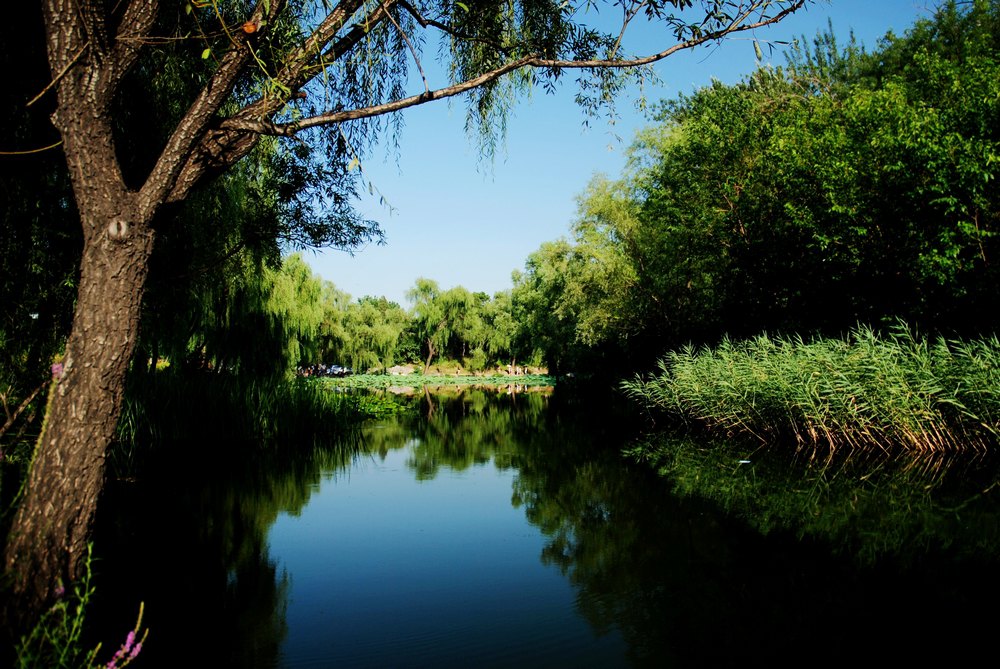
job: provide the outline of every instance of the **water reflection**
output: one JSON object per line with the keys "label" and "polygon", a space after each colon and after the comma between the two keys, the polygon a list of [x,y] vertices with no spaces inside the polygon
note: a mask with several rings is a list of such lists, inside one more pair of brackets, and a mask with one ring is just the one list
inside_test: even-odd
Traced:
{"label": "water reflection", "polygon": [[823,541],[833,552],[847,556],[864,566],[886,559],[909,564],[928,559],[930,555],[948,555],[958,560],[1000,553],[1000,518],[997,458],[977,453],[895,453],[879,450],[786,453],[757,447],[753,452],[737,445],[660,438],[654,446],[644,445],[645,456],[672,484],[672,494],[710,500],[730,515],[741,518],[763,536],[780,530]]}
{"label": "water reflection", "polygon": [[[864,658],[874,661],[960,662],[990,651],[997,618],[993,611],[1000,592],[996,471],[989,462],[901,460],[874,456],[822,459],[779,457],[732,446],[661,440],[651,463],[621,456],[634,437],[634,422],[603,405],[572,406],[579,398],[546,393],[498,394],[467,390],[413,396],[416,411],[368,426],[356,440],[289,455],[285,450],[261,461],[232,454],[192,467],[163,463],[155,480],[111,492],[103,506],[121,511],[101,529],[104,543],[120,543],[101,563],[104,611],[121,611],[120,620],[105,619],[113,630],[129,628],[137,600],[145,600],[151,634],[146,666],[283,667],[303,623],[289,612],[290,588],[317,588],[304,573],[285,573],[267,537],[277,517],[309,513],[313,496],[361,456],[385,463],[400,453],[409,477],[428,486],[451,475],[496,471],[509,479],[510,503],[542,536],[532,560],[559,572],[574,592],[573,607],[597,637],[615,634],[625,641],[621,659],[575,657],[574,666],[720,666],[750,664],[831,666]],[[376,615],[370,631],[370,657],[382,666],[447,666],[468,666],[473,620],[460,643],[438,630],[424,638]],[[516,655],[519,637],[501,638],[509,653],[477,658],[476,666],[564,666],[573,649],[557,648],[548,656],[538,641],[529,654]],[[417,574],[399,581],[394,607],[420,611],[426,602],[400,600],[422,591]],[[394,509],[399,525],[446,522],[443,517],[408,519],[418,505],[401,502]],[[476,634],[519,634],[486,614],[475,624]],[[538,600],[536,611],[510,609],[542,629],[551,610]],[[506,593],[542,587],[508,572],[502,586]],[[343,576],[364,594],[362,566]],[[387,631],[402,644],[397,655],[386,655]],[[399,566],[374,576],[382,581],[408,572]],[[333,666],[328,659],[312,655],[313,666]],[[357,612],[342,619],[359,626],[364,618]],[[356,512],[362,538],[365,507]],[[456,574],[451,587],[460,589],[463,579]]]}
{"label": "water reflection", "polygon": [[298,513],[307,504],[325,472],[336,471],[352,461],[360,446],[356,436],[340,443],[301,450],[260,451],[247,444],[177,444],[152,462],[139,482],[112,482],[102,500],[96,539],[98,560],[94,566],[99,591],[92,616],[101,623],[94,631],[95,640],[115,639],[132,626],[139,601],[146,603],[145,624],[152,631],[142,658],[143,666],[274,667],[287,630],[285,620],[289,582],[270,557],[266,536],[278,513]]}

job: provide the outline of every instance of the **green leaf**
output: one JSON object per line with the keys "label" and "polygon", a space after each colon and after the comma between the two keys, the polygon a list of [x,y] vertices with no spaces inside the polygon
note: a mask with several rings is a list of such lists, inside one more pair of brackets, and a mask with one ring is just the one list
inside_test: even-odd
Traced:
{"label": "green leaf", "polygon": [[456,2],[456,5],[467,13],[469,12],[469,7],[465,4],[461,2]]}
{"label": "green leaf", "polygon": [[202,60],[203,59],[207,59],[210,57],[211,53],[211,48],[209,47],[204,49],[201,55]]}

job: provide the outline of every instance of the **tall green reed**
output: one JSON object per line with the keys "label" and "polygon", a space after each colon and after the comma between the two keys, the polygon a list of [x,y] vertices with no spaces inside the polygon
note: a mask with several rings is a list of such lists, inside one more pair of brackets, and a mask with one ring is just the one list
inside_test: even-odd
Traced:
{"label": "tall green reed", "polygon": [[884,336],[867,327],[857,326],[846,338],[806,341],[799,337],[778,338],[763,336],[736,342],[727,339],[714,348],[687,348],[668,353],[659,363],[656,373],[622,383],[625,392],[640,403],[686,422],[700,424],[727,434],[748,436],[767,442],[789,438],[800,444],[892,448],[900,446],[921,451],[984,450],[997,443],[1000,412],[1000,343],[994,338],[966,342],[921,338],[901,324]]}

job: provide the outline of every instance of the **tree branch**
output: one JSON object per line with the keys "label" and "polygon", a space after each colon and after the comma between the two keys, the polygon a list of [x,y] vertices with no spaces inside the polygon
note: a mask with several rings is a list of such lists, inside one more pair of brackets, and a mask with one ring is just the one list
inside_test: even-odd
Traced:
{"label": "tree branch", "polygon": [[[41,383],[28,397],[23,400],[12,415],[8,414],[8,417],[5,423],[0,429],[0,438],[2,438],[17,419],[37,396],[49,381]],[[6,401],[5,408],[6,410]]]}
{"label": "tree branch", "polygon": [[[234,37],[233,45],[222,58],[220,65],[194,101],[171,135],[153,169],[140,191],[138,205],[143,208],[145,214],[150,214],[178,188],[178,181],[181,176],[193,183],[181,188],[187,193],[208,167],[201,159],[202,152],[198,149],[211,125],[213,119],[230,95],[238,79],[244,72],[252,57],[245,33],[241,32]],[[265,30],[271,25],[279,12],[283,11],[285,4],[284,0],[259,0],[249,20],[258,25],[266,24]],[[265,4],[271,10],[265,13]]]}
{"label": "tree branch", "polygon": [[622,7],[623,15],[622,27],[611,51],[612,54],[617,54],[628,27],[640,10],[646,4],[644,0],[639,0],[638,2],[634,2],[631,9],[623,3]]}
{"label": "tree branch", "polygon": [[44,96],[44,94],[57,85],[62,78],[66,75],[69,70],[80,58],[89,46],[90,42],[85,42],[66,64],[39,93],[26,103],[26,108],[31,106]]}
{"label": "tree branch", "polygon": [[159,11],[160,0],[130,0],[124,11],[118,26],[115,42],[112,49],[110,61],[115,64],[111,84],[112,90],[116,90],[121,80],[134,64],[141,52],[145,39],[149,36]]}
{"label": "tree branch", "polygon": [[439,29],[444,33],[458,39],[483,43],[491,46],[502,54],[506,54],[510,52],[510,47],[490,40],[463,32],[446,23],[441,22],[433,19],[427,19],[407,0],[398,0],[397,4],[407,11],[423,28],[433,27]]}
{"label": "tree branch", "polygon": [[[417,52],[412,43],[409,37],[402,27],[386,8],[386,16],[400,34],[412,56],[419,72],[424,85],[425,94],[430,92],[429,85]],[[387,3],[384,2],[382,4],[384,8]]]}
{"label": "tree branch", "polygon": [[269,121],[263,121],[234,117],[223,122],[221,127],[225,129],[240,130],[264,134],[288,136],[308,128],[381,115],[436,100],[454,96],[484,85],[510,72],[529,66],[536,66],[544,61],[535,55],[531,55],[506,64],[482,75],[458,84],[378,105],[347,111],[332,111],[290,123],[276,124]]}
{"label": "tree branch", "polygon": [[[341,39],[327,49],[327,44],[335,38],[337,33],[355,13],[363,7],[364,0],[345,0],[330,14],[286,63],[274,79],[280,89],[289,92],[283,96],[262,97],[247,105],[232,116],[247,119],[261,120],[279,111],[298,90],[365,37],[373,26],[385,18],[387,9],[395,0],[381,3],[372,13],[356,23]],[[306,75],[307,70],[316,63],[320,64],[319,68]]]}
{"label": "tree branch", "polygon": [[240,114],[222,122],[221,128],[270,135],[290,136],[304,129],[387,114],[435,100],[456,96],[487,84],[507,74],[525,67],[557,69],[593,69],[597,68],[622,69],[639,67],[660,61],[677,52],[721,39],[731,34],[752,30],[776,23],[803,6],[805,0],[799,0],[773,16],[751,23],[742,24],[758,5],[754,5],[724,28],[680,42],[662,51],[647,56],[628,59],[606,59],[572,60],[549,59],[533,54],[514,60],[481,75],[453,85],[377,105],[351,110],[335,110],[287,123],[276,123],[259,119],[247,118]]}
{"label": "tree branch", "polygon": [[76,3],[78,13],[84,32],[92,46],[92,52],[96,61],[101,62],[108,53],[108,33],[106,21],[106,9],[103,2],[98,2],[94,0],[80,0]]}
{"label": "tree branch", "polygon": [[214,130],[204,135],[200,145],[183,166],[174,187],[168,197],[168,202],[176,202],[184,199],[193,187],[207,174],[219,172],[241,159],[252,149],[260,135],[294,136],[296,129],[278,125],[267,119],[286,105],[292,94],[318,75],[325,67],[306,75],[305,71],[313,61],[333,62],[356,45],[367,35],[371,28],[386,18],[392,0],[381,3],[372,13],[356,23],[340,40],[317,56],[312,49],[321,49],[336,36],[337,32],[363,4],[363,0],[349,0],[340,4],[320,25],[286,64],[276,78],[280,88],[289,92],[282,96],[264,96],[243,108],[228,120],[216,125]]}
{"label": "tree branch", "polygon": [[55,78],[62,78],[79,59],[88,41],[80,22],[71,19],[77,13],[75,4],[69,0],[49,0],[43,4],[43,10],[45,14],[49,62]]}
{"label": "tree branch", "polygon": [[[202,162],[210,161],[212,171],[225,168],[245,156],[256,142],[255,137],[262,135],[290,137],[305,129],[383,115],[430,102],[459,95],[490,83],[505,75],[526,67],[554,69],[622,69],[639,67],[660,61],[679,51],[722,39],[728,35],[755,29],[776,23],[803,6],[806,0],[799,0],[774,15],[751,23],[744,23],[762,3],[756,2],[720,30],[704,33],[647,56],[628,59],[604,59],[568,60],[544,58],[539,54],[531,54],[511,61],[478,76],[456,84],[385,103],[349,110],[334,110],[286,123],[277,123],[267,118],[282,108],[290,95],[259,99],[218,124],[215,131],[205,136],[199,156],[194,156],[184,168],[184,185],[178,184],[170,196],[171,201],[182,198],[206,170],[197,166]],[[332,62],[358,43],[373,25],[385,20],[389,7],[400,1],[406,8],[406,0],[387,0],[379,5],[365,19],[356,23],[351,30],[322,54],[321,58]],[[303,47],[283,69],[279,77],[286,77],[280,81],[292,93],[319,75],[319,70],[304,74],[309,63],[317,61],[316,57],[308,58]],[[335,34],[330,15],[310,37],[309,44],[320,45],[322,36]],[[338,23],[341,27],[349,17],[346,12],[361,5],[356,0],[338,6]]]}

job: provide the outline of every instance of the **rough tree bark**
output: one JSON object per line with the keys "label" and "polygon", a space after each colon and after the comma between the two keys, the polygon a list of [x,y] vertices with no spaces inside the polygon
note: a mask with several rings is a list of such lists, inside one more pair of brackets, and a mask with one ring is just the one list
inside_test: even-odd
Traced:
{"label": "rough tree bark", "polygon": [[[113,438],[121,406],[126,370],[137,335],[143,289],[154,238],[150,223],[155,208],[139,206],[137,195],[125,187],[114,147],[110,109],[112,91],[133,56],[129,48],[111,49],[101,38],[100,17],[81,16],[60,0],[51,0],[45,7],[50,63],[57,86],[58,106],[52,120],[61,134],[84,236],[77,301],[61,373],[53,381],[45,420],[29,473],[25,494],[13,522],[3,560],[14,586],[7,618],[32,619],[81,575],[93,518],[104,477],[105,449]],[[86,50],[94,67],[77,66]]]}
{"label": "rough tree bark", "polygon": [[[43,6],[51,71],[58,102],[51,121],[60,132],[84,237],[77,300],[61,372],[53,379],[45,420],[33,457],[24,496],[15,515],[4,553],[4,565],[13,585],[3,616],[12,628],[29,624],[82,575],[91,527],[104,478],[106,448],[112,442],[121,407],[127,367],[137,338],[142,297],[154,240],[151,221],[165,198],[154,198],[126,187],[115,150],[111,108],[114,92],[138,53],[138,46],[124,42],[110,44],[102,6],[70,0],[47,0]],[[120,17],[119,30],[147,30],[156,14],[156,0],[133,2]]]}
{"label": "rough tree bark", "polygon": [[149,257],[153,246],[153,235],[146,225],[125,225],[120,218],[106,214],[91,215],[84,247],[82,270],[72,332],[67,344],[62,375],[53,381],[46,420],[29,475],[27,493],[18,510],[6,551],[7,568],[14,579],[18,607],[23,611],[40,611],[81,575],[94,512],[104,479],[105,449],[94,445],[112,442],[121,406],[126,367],[133,351]]}

